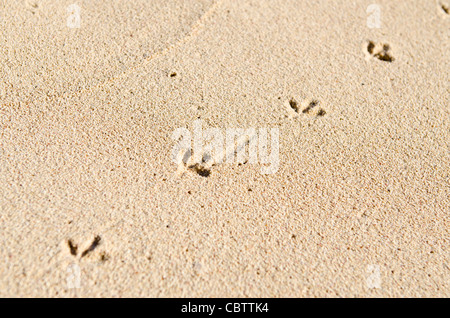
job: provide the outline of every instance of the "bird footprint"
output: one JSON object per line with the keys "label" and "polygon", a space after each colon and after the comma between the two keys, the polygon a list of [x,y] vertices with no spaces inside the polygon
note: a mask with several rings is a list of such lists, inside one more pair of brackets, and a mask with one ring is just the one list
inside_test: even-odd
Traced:
{"label": "bird footprint", "polygon": [[101,240],[101,236],[96,235],[90,245],[86,248],[84,250],[82,253],[78,254],[78,245],[75,244],[71,239],[67,240],[67,245],[69,249],[69,253],[73,256],[78,257],[79,254],[79,258],[80,259],[86,256],[96,249],[100,244]]}
{"label": "bird footprint", "polygon": [[320,102],[318,100],[314,99],[310,100],[306,100],[300,104],[293,98],[292,97],[289,101],[289,106],[294,117],[298,116],[299,113],[306,114],[312,114],[320,117],[326,115],[326,111],[322,108],[316,106],[318,106]]}
{"label": "bird footprint", "polygon": [[366,59],[368,60],[372,58],[376,58],[382,61],[388,62],[392,62],[395,60],[394,59],[390,52],[390,45],[388,44],[380,43],[376,43],[372,41],[368,41],[364,44],[363,48],[363,52],[364,51],[366,55]]}

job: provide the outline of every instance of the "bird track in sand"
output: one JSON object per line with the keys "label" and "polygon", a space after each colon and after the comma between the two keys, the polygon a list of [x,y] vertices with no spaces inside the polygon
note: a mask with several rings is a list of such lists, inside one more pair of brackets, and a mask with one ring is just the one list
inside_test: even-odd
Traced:
{"label": "bird track in sand", "polygon": [[318,117],[323,117],[326,113],[326,112],[323,108],[319,107],[317,109],[318,104],[321,102],[315,99],[305,99],[302,103],[298,103],[296,99],[292,97],[292,98],[289,99],[288,103],[289,107],[288,108],[291,114],[293,110],[294,115],[290,117],[297,117],[300,113],[305,114],[314,115]]}
{"label": "bird track in sand", "polygon": [[247,135],[241,136],[232,147],[227,146],[225,149],[218,154],[215,154],[215,158],[220,158],[220,162],[216,162],[214,158],[208,152],[201,151],[199,157],[194,154],[191,149],[181,149],[177,157],[178,167],[176,174],[177,176],[181,176],[188,171],[193,172],[202,177],[209,177],[212,172],[212,167],[227,162],[230,158],[234,158],[234,156],[245,148],[250,142],[252,140],[257,137],[255,134],[249,136]]}
{"label": "bird track in sand", "polygon": [[85,248],[83,252],[81,254],[78,254],[78,245],[77,245],[70,239],[67,240],[67,247],[69,248],[69,252],[72,256],[76,257],[79,255],[79,259],[80,259],[86,256],[92,252],[99,246],[101,241],[101,237],[97,234],[87,248]]}

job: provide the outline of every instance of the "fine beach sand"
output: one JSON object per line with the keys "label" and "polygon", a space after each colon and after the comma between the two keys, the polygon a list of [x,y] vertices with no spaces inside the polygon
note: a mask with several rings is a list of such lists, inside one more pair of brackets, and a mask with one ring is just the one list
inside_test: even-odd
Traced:
{"label": "fine beach sand", "polygon": [[[439,297],[450,297],[450,102],[450,26],[450,1],[342,0],[137,0],[133,1],[77,0],[2,0],[0,10],[0,297]],[[262,174],[263,163],[225,163],[214,165],[204,174],[172,162],[173,132],[180,127],[193,132],[194,122],[200,118],[203,128],[279,128],[279,166],[276,173]],[[367,8],[375,3],[380,7],[380,28],[369,27],[368,18],[375,13]],[[70,27],[71,6],[75,2],[81,10],[79,28]]]}

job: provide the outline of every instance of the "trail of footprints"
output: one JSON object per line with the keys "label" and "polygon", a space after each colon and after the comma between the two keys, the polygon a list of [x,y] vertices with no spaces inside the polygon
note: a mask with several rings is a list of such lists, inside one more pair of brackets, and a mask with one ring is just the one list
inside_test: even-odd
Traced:
{"label": "trail of footprints", "polygon": [[[192,153],[189,149],[181,153],[177,173],[181,175],[188,171],[205,178],[211,176],[211,168],[216,164],[207,154],[203,154],[200,162],[196,162]],[[366,60],[377,59],[384,62],[391,62],[396,61],[391,52],[391,48],[389,44],[367,40],[363,45],[363,52],[366,56]],[[327,114],[325,110],[319,106],[320,102],[316,99],[306,100],[300,103],[294,98],[288,100],[289,110],[297,116],[301,114],[319,117],[323,117]],[[97,234],[90,243],[81,251],[76,243],[71,239],[66,240],[65,245],[67,250],[67,254],[78,260],[94,254],[103,239]],[[450,5],[447,3],[439,2],[438,12],[446,18],[450,15]],[[28,10],[34,15],[39,8],[38,3],[29,1],[28,6]],[[108,261],[109,257],[105,252],[101,252],[99,256],[100,262]],[[238,141],[238,145],[236,150],[247,145],[250,139],[248,139]],[[173,78],[178,74],[174,72],[169,75]]]}
{"label": "trail of footprints", "polygon": [[[178,167],[176,175],[181,176],[187,172],[191,172],[205,178],[210,177],[212,167],[218,164],[206,151],[198,155],[194,154],[191,149],[181,149],[177,157]],[[315,99],[307,100],[300,104],[293,97],[288,102],[291,112],[293,111],[296,116],[300,114],[318,117],[323,117],[328,113],[321,107],[319,107],[319,101]],[[238,139],[235,147],[229,149],[225,149],[223,153],[219,155],[219,158],[223,158],[224,161],[231,156],[235,155],[248,145],[252,139],[258,137],[255,135],[249,136],[245,135]]]}
{"label": "trail of footprints", "polygon": [[[195,173],[202,177],[209,177],[211,174],[211,169],[216,163],[204,153],[201,160],[194,160],[191,150],[183,150],[178,159],[178,169],[177,174],[182,175],[188,171]],[[292,98],[287,101],[289,114],[284,116],[287,118],[293,118],[301,116],[305,116],[324,117],[327,113],[323,108],[319,106],[320,102],[315,99],[304,100],[304,101],[300,103],[294,98]],[[371,40],[367,40],[362,44],[362,50],[368,61],[375,59],[384,62],[391,63],[395,61],[390,45],[382,42],[375,42]],[[438,10],[446,19],[450,14],[450,5],[447,3],[442,1],[438,1]],[[248,142],[248,140],[239,141],[237,148],[244,147]],[[175,77],[177,73],[173,73],[169,76]]]}

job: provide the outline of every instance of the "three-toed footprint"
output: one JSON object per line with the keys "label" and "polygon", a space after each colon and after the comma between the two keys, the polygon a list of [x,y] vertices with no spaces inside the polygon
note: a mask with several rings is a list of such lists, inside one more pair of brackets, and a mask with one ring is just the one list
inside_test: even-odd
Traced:
{"label": "three-toed footprint", "polygon": [[320,117],[325,115],[326,111],[322,108],[318,107],[320,102],[318,100],[314,99],[305,99],[302,103],[298,103],[295,98],[291,98],[288,102],[290,113],[291,111],[291,117],[295,117],[299,115],[300,113],[302,114],[306,114],[318,116]]}
{"label": "three-toed footprint", "polygon": [[[85,242],[89,244],[83,244],[84,246],[81,253],[78,246],[72,239],[68,239],[65,244],[67,252],[72,256],[79,260],[87,256],[97,249],[101,242],[101,236],[97,235],[89,242]],[[100,260],[105,260],[106,254],[102,253],[100,256]]]}
{"label": "three-toed footprint", "polygon": [[367,61],[368,60],[374,58],[375,58],[382,61],[388,62],[392,62],[395,60],[391,53],[391,49],[389,44],[381,43],[377,43],[367,40],[363,45],[363,52],[365,53]]}

